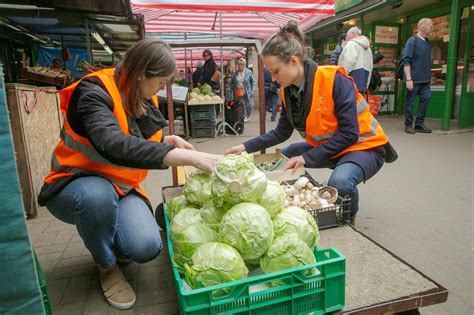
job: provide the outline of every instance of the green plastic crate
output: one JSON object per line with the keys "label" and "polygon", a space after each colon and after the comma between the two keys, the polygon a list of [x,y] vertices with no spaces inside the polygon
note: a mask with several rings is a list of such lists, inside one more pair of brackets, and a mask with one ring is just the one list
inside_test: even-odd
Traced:
{"label": "green plastic crate", "polygon": [[[215,286],[193,290],[185,288],[184,282],[172,261],[172,245],[169,234],[167,232],[167,241],[181,314],[267,314],[271,315],[306,314],[321,314],[342,310],[345,304],[345,257],[334,249],[315,249],[314,253],[317,263],[301,267],[293,268],[278,272],[256,276]],[[276,280],[283,280],[288,284],[256,291],[256,286],[269,284]],[[320,274],[313,276],[303,276],[303,271],[314,267],[318,268]],[[227,289],[228,295],[216,297],[214,293],[223,288]],[[167,216],[167,209],[165,205],[166,228],[169,232],[169,222]]]}
{"label": "green plastic crate", "polygon": [[48,291],[47,292],[46,280],[37,257],[35,253],[34,254],[35,264],[38,276],[40,287],[45,313],[45,315],[51,315],[52,313]]}

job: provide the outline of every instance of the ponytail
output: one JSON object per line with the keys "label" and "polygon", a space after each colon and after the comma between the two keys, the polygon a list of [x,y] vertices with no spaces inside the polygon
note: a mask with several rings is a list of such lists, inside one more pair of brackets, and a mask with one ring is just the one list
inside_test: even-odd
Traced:
{"label": "ponytail", "polygon": [[263,56],[274,56],[286,63],[289,62],[292,55],[297,56],[303,63],[307,58],[307,48],[305,44],[305,36],[298,27],[296,20],[289,20],[287,24],[281,28],[279,32],[271,37],[265,44],[262,53]]}

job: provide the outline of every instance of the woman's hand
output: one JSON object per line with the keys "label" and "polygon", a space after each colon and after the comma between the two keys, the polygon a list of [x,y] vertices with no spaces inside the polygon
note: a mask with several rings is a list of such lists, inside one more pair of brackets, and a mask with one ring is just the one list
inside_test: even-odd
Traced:
{"label": "woman's hand", "polygon": [[228,154],[241,154],[244,150],[245,152],[245,146],[242,144],[236,146],[229,148],[231,149],[226,150],[225,152],[226,156]]}
{"label": "woman's hand", "polygon": [[285,171],[291,169],[293,169],[293,173],[297,168],[304,167],[305,163],[304,159],[302,155],[291,158],[287,163],[286,163],[283,169]]}
{"label": "woman's hand", "polygon": [[213,171],[215,165],[220,158],[222,158],[222,155],[211,154],[202,152],[195,152],[197,153],[197,157],[193,160],[194,164],[195,167],[201,170],[209,173]]}
{"label": "woman's hand", "polygon": [[413,89],[413,81],[411,80],[407,81],[406,82],[406,86],[408,91],[412,91]]}
{"label": "woman's hand", "polygon": [[190,150],[194,150],[194,147],[190,143],[178,136],[174,135],[169,135],[171,136],[165,136],[164,141],[165,144],[170,144],[174,145],[178,148]]}

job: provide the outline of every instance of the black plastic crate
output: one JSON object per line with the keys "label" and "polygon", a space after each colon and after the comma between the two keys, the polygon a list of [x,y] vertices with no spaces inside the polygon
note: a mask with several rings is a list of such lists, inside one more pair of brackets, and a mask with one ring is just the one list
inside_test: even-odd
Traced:
{"label": "black plastic crate", "polygon": [[194,138],[211,138],[215,137],[215,135],[216,131],[214,126],[213,126],[209,128],[191,128],[191,137]]}
{"label": "black plastic crate", "polygon": [[203,112],[199,111],[195,112],[196,111],[191,111],[190,114],[190,120],[193,121],[215,121],[216,117],[215,112],[213,111],[209,112],[205,111]]}
{"label": "black plastic crate", "polygon": [[[347,196],[340,196],[339,193],[334,206],[329,207],[312,209],[307,211],[314,217],[318,225],[318,229],[323,229],[340,226],[344,225],[349,224],[350,218],[350,214],[351,198]],[[303,176],[308,178],[312,184],[316,186],[321,187],[325,186],[324,184],[320,184],[315,180],[307,173]],[[286,181],[286,183],[293,185],[297,180],[293,180],[291,181]]]}
{"label": "black plastic crate", "polygon": [[208,121],[192,121],[191,123],[191,127],[192,129],[209,128],[215,128],[215,122],[214,120],[210,120]]}

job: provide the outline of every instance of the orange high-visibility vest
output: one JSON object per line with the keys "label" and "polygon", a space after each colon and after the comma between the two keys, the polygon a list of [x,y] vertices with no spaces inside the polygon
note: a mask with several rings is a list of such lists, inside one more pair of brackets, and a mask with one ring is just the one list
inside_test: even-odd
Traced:
{"label": "orange high-visibility vest", "polygon": [[[310,111],[306,120],[306,128],[304,137],[305,141],[315,147],[329,140],[337,133],[338,129],[337,119],[334,112],[333,87],[336,74],[338,72],[353,81],[351,77],[346,76],[343,68],[338,66],[318,66],[314,76],[312,101]],[[359,138],[357,142],[334,156],[338,157],[348,152],[364,150],[380,146],[388,142],[388,138],[384,133],[380,125],[370,112],[368,103],[358,91],[354,83],[354,94],[356,92],[358,121],[359,125]],[[282,96],[283,103],[286,109],[284,90]]]}
{"label": "orange high-visibility vest", "polygon": [[[78,81],[60,91],[60,105],[64,120],[64,124],[60,136],[60,140],[53,153],[51,165],[51,171],[44,181],[45,184],[49,184],[58,179],[71,176],[77,173],[86,171],[96,173],[110,181],[114,187],[119,196],[126,196],[132,189],[149,201],[149,198],[140,184],[147,176],[148,171],[143,169],[134,168],[117,165],[107,160],[97,152],[88,139],[81,136],[73,131],[67,120],[67,113],[70,99],[75,89],[80,81]],[[96,77],[102,82],[113,101],[113,113],[117,120],[121,130],[125,135],[130,136],[129,127],[125,110],[123,106],[122,99],[114,78],[115,69],[111,68],[98,71],[90,74],[81,79],[89,77]],[[147,140],[160,142],[162,137],[162,130],[160,130]],[[155,105],[158,109],[158,100],[155,94],[152,98]]]}

